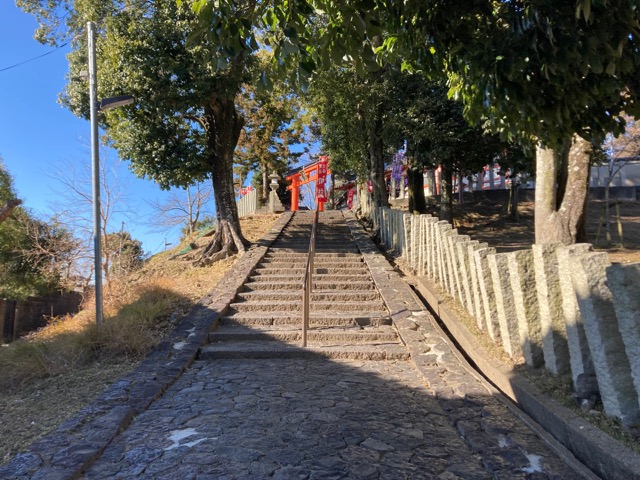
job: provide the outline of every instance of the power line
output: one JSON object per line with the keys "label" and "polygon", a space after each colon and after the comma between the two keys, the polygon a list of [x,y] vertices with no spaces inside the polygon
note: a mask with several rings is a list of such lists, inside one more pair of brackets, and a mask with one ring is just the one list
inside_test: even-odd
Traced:
{"label": "power line", "polygon": [[6,67],[0,69],[0,73],[17,67],[30,62],[46,56],[52,53],[53,53],[69,44],[69,42],[65,42],[65,43],[60,45],[54,49],[50,51],[45,53],[29,59],[10,66]]}

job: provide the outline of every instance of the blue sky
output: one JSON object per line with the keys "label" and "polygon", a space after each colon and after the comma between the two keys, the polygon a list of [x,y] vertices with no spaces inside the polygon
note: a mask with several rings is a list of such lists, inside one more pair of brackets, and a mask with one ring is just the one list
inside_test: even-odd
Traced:
{"label": "blue sky", "polygon": [[[0,153],[9,172],[13,175],[19,198],[23,199],[26,207],[39,214],[52,214],[60,186],[50,175],[52,170],[69,162],[80,169],[90,166],[90,151],[86,145],[90,134],[89,122],[76,117],[57,103],[58,94],[63,90],[67,68],[66,54],[70,50],[66,47],[25,64],[0,72]],[[165,241],[175,244],[179,238],[179,232],[153,233],[147,223],[152,212],[146,201],[165,197],[166,193],[151,181],[138,179],[128,171],[128,164],[119,161],[115,152],[109,152],[109,156],[117,167],[120,180],[127,192],[134,211],[132,216],[114,218],[112,229],[119,230],[124,220],[126,229],[136,238],[142,241],[145,252],[154,253],[163,250]],[[34,19],[17,8],[12,0],[1,0],[0,5],[0,70],[51,51],[53,47],[41,45],[32,38],[37,25]],[[77,207],[91,209],[90,205],[79,205]]]}

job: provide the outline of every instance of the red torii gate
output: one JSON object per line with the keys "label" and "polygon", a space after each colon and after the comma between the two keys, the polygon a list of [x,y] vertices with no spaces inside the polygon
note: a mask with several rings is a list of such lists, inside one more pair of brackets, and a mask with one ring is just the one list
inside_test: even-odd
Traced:
{"label": "red torii gate", "polygon": [[[286,176],[286,180],[291,182],[291,184],[285,188],[291,192],[291,210],[296,212],[299,208],[299,190],[301,186],[308,184],[312,182],[316,182],[316,191],[314,195],[315,199],[317,199],[317,207],[318,211],[323,211],[326,199],[318,198],[318,173],[319,165],[321,171],[326,167],[326,175],[330,174],[331,172],[326,165],[328,161],[328,157],[322,155],[316,162],[306,165],[296,172]],[[322,166],[321,163],[325,163],[325,167]]]}

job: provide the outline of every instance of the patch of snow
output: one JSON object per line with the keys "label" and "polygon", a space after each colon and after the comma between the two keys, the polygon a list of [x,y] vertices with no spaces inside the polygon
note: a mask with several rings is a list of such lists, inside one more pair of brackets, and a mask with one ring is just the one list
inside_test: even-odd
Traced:
{"label": "patch of snow", "polygon": [[180,447],[184,446],[190,448],[206,440],[211,439],[206,437],[189,442],[181,443],[181,441],[198,434],[197,430],[193,428],[188,428],[181,430],[173,430],[168,439],[173,443],[169,447],[165,448],[165,451],[171,450]]}
{"label": "patch of snow", "polygon": [[504,435],[500,435],[499,439],[499,443],[498,441],[500,447],[503,448],[509,447],[511,444],[510,440],[506,437]]}
{"label": "patch of snow", "polygon": [[530,474],[537,472],[543,472],[542,463],[542,457],[538,455],[525,453],[525,457],[526,456],[530,463],[529,467],[522,468],[523,472]]}
{"label": "patch of snow", "polygon": [[174,344],[173,347],[175,350],[179,350],[183,349],[186,344],[186,342],[182,341]]}

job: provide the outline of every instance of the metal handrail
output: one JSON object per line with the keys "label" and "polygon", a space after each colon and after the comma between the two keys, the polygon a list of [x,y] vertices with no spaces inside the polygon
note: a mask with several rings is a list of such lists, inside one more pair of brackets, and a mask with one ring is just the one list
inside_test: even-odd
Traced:
{"label": "metal handrail", "polygon": [[314,215],[312,227],[308,254],[304,272],[304,278],[302,283],[303,303],[302,334],[302,347],[307,347],[307,331],[309,327],[310,300],[313,281],[312,276],[314,268],[314,259],[316,242],[318,218],[318,211],[316,208]]}

